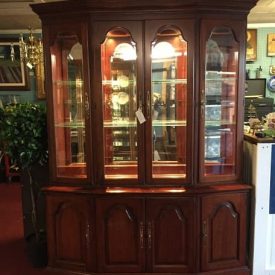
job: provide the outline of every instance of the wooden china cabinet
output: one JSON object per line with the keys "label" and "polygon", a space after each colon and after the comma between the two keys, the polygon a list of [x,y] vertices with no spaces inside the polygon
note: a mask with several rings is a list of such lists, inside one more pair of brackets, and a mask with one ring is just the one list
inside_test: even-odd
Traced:
{"label": "wooden china cabinet", "polygon": [[48,117],[51,186],[46,188],[49,267],[86,274],[131,274],[233,274],[242,275],[251,273],[248,258],[250,187],[242,182],[242,145],[244,73],[245,69],[246,16],[257,0],[214,1],[210,0],[155,0],[151,1],[139,0],[89,0],[56,2],[32,5],[32,9],[39,15],[42,21],[45,62]]}

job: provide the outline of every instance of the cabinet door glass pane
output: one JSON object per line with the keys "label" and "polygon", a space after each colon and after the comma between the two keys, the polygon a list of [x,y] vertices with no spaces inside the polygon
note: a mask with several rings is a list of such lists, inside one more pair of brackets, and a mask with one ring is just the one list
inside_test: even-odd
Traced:
{"label": "cabinet door glass pane", "polygon": [[85,132],[84,94],[83,77],[83,69],[82,46],[78,38],[75,34],[69,34],[67,33],[58,35],[53,46],[51,48],[51,53],[53,88],[53,107],[54,117],[55,137],[57,176],[64,177],[73,177],[86,178]]}
{"label": "cabinet door glass pane", "polygon": [[186,128],[187,124],[186,120],[187,82],[187,43],[183,38],[180,31],[175,28],[169,28],[159,32],[152,44],[151,51],[151,104],[152,126],[152,172],[153,178],[165,178],[169,177],[178,178],[186,178]]}
{"label": "cabinet door glass pane", "polygon": [[136,46],[130,34],[127,30],[120,28],[115,28],[107,33],[105,41],[101,46],[102,89],[103,97],[104,143],[104,170],[106,178],[137,178],[137,122],[135,116],[137,100],[136,89]]}
{"label": "cabinet door glass pane", "polygon": [[205,85],[204,104],[204,131],[205,135],[204,148],[204,175],[234,175],[236,167],[235,163],[236,137],[236,111],[238,68],[238,45],[234,38],[231,29],[224,27],[214,28],[207,42],[206,47]]}

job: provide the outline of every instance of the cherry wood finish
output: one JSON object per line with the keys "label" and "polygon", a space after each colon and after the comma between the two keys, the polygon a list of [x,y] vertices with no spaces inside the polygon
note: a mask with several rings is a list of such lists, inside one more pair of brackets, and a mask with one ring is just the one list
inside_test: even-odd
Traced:
{"label": "cherry wood finish", "polygon": [[100,272],[140,272],[148,270],[150,272],[191,272],[194,268],[194,253],[192,253],[194,245],[194,199],[192,198],[130,198],[119,198],[110,200],[109,198],[101,198],[96,200],[97,232],[97,242],[98,268]]}
{"label": "cherry wood finish", "polygon": [[[55,156],[58,143],[54,139],[50,139],[50,169],[53,182],[65,182],[73,184],[100,184],[127,185],[152,184],[156,185],[195,184],[199,183],[206,184],[220,182],[241,182],[242,121],[243,113],[242,109],[244,80],[246,16],[249,10],[257,2],[253,0],[245,1],[234,1],[234,8],[232,2],[222,1],[215,4],[211,1],[175,1],[169,2],[169,9],[163,1],[152,4],[142,0],[137,5],[130,1],[122,10],[120,6],[126,4],[122,1],[116,1],[116,7],[110,11],[106,6],[111,5],[112,1],[82,1],[76,4],[76,0],[63,3],[49,3],[41,5],[32,5],[33,9],[40,15],[43,25],[46,66],[46,80],[47,90],[53,91],[51,80],[56,78],[53,68],[51,48],[56,36],[61,33],[65,34],[76,35],[81,43],[83,50],[83,86],[85,97],[86,118],[85,129],[85,138],[87,177],[73,177],[74,173],[80,169],[74,170],[75,165],[71,165],[65,173],[69,176],[63,177],[57,175],[57,167],[58,163]],[[115,28],[123,28],[129,33],[137,48],[137,106],[141,106],[148,121],[144,124],[138,125],[137,133],[138,163],[138,176],[116,177],[111,178],[104,176],[104,151],[110,151],[104,147],[102,130],[103,124],[103,101],[102,90],[101,45],[104,41],[108,32]],[[186,144],[186,157],[185,178],[173,176],[172,170],[167,170],[168,177],[154,177],[152,167],[152,130],[150,117],[152,113],[150,106],[151,99],[147,92],[151,90],[151,67],[150,48],[156,37],[156,31],[172,28],[179,30],[183,38],[187,43],[187,97],[187,109],[186,126],[183,132],[187,133],[186,140],[179,139],[178,151],[183,151],[183,144]],[[231,31],[237,45],[238,63],[235,70],[237,82],[237,92],[233,101],[236,112],[235,117],[236,125],[228,125],[226,130],[234,129],[232,138],[227,142],[221,137],[223,144],[221,151],[232,151],[232,160],[228,158],[226,163],[220,163],[210,162],[206,164],[206,175],[201,168],[204,158],[205,128],[202,124],[203,120],[202,116],[203,104],[202,92],[204,88],[205,59],[207,44],[211,34],[215,27],[224,27]],[[49,112],[48,116],[50,133],[54,132],[53,123],[54,119],[53,96],[49,91],[48,106]],[[112,146],[111,140],[107,147]],[[55,71],[60,75],[59,69]]]}
{"label": "cherry wood finish", "polygon": [[96,203],[97,229],[97,242],[98,268],[100,272],[140,272],[144,271],[145,261],[144,249],[145,247],[145,238],[144,207],[142,199],[111,199],[105,198],[103,199],[97,199]]}
{"label": "cherry wood finish", "polygon": [[247,228],[249,193],[250,188],[243,185],[235,185],[233,192],[231,186],[224,186],[212,189],[203,188],[195,193],[186,193],[183,188],[174,189],[168,188],[135,189],[111,188],[96,190],[70,187],[46,188],[47,200],[49,267],[67,270],[76,270],[89,273],[122,273],[129,272],[137,274],[147,273],[164,274],[196,274],[200,271],[206,274],[231,274],[231,269],[238,274],[250,274],[246,260],[248,239]]}
{"label": "cherry wood finish", "polygon": [[202,244],[201,242],[202,250],[202,255],[201,262],[202,270],[205,271],[214,270],[223,268],[243,266],[245,263],[247,228],[246,220],[247,214],[247,194],[237,193],[239,194],[220,194],[209,196],[202,196],[201,209]]}
{"label": "cherry wood finish", "polygon": [[[116,0],[73,0],[32,5],[32,9],[39,15],[42,21],[45,55],[49,140],[50,174],[51,186],[45,188],[47,203],[47,226],[49,267],[86,274],[198,274],[248,275],[252,273],[247,261],[249,230],[250,187],[242,182],[242,129],[246,28],[246,16],[257,1],[251,0],[214,1],[210,0],[158,0],[154,1]],[[123,32],[116,32],[117,37],[122,34],[136,46],[136,105],[142,109],[147,121],[143,124],[137,124],[137,158],[116,167],[107,157],[112,157],[112,139],[106,147],[104,137],[105,128],[112,111],[104,109],[106,97],[112,97],[111,69],[106,69],[106,80],[101,68],[111,62],[102,59],[102,48],[107,34],[120,28]],[[165,38],[172,30],[176,30],[177,39],[182,36],[186,50],[184,58],[178,59],[180,88],[177,99],[177,123],[182,121],[181,131],[175,132],[177,139],[176,150],[178,159],[159,165],[160,176],[152,174],[158,163],[153,154],[152,138],[154,134],[152,114],[152,45],[157,36]],[[226,162],[206,161],[205,153],[206,127],[204,95],[205,89],[207,44],[215,27],[227,29],[233,37],[237,58],[228,61],[229,73],[233,73],[234,87],[222,90],[228,96],[220,99],[232,102],[235,109],[234,118],[227,123],[221,122],[217,132],[225,130],[220,136],[224,145],[220,152],[229,153]],[[85,120],[81,126],[85,132],[85,154],[84,163],[70,163],[71,148],[62,141],[71,137],[62,134],[73,128],[69,119],[62,127],[60,137],[56,117],[62,112],[61,118],[68,116],[66,108],[55,109],[56,100],[64,100],[65,96],[59,96],[59,90],[53,87],[53,81],[61,79],[66,85],[64,91],[71,86],[66,81],[69,71],[66,65],[66,55],[59,67],[55,67],[54,58],[59,59],[58,49],[54,45],[59,34],[76,37],[82,46],[83,74],[82,82],[85,112]],[[227,121],[229,113],[223,112],[223,119]],[[56,161],[60,155],[63,162]],[[117,44],[107,49],[112,51]],[[114,55],[106,53],[108,59]],[[227,132],[233,132],[232,136],[227,136]],[[225,57],[231,58],[231,53]],[[109,37],[111,41],[115,36]],[[119,173],[115,175],[116,168]]]}
{"label": "cherry wood finish", "polygon": [[151,272],[177,272],[181,273],[194,271],[195,263],[194,253],[195,241],[195,216],[194,218],[195,200],[192,198],[152,198],[147,200],[146,207],[147,219],[147,238],[148,260],[148,270]]}
{"label": "cherry wood finish", "polygon": [[48,244],[49,266],[62,269],[83,271],[92,270],[95,265],[95,220],[93,215],[90,214],[94,212],[94,205],[86,196],[72,196],[64,195],[62,196],[50,196],[46,198],[47,208],[47,224]]}

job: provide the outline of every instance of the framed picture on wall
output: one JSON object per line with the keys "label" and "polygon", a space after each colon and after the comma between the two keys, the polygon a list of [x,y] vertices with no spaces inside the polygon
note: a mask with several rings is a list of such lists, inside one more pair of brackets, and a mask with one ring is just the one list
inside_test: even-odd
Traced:
{"label": "framed picture on wall", "polygon": [[246,53],[246,61],[256,61],[257,57],[257,29],[247,29],[247,36]]}
{"label": "framed picture on wall", "polygon": [[268,34],[267,37],[267,56],[275,56],[275,33],[270,33],[272,34]]}
{"label": "framed picture on wall", "polygon": [[16,39],[0,39],[0,90],[28,90],[28,77],[26,67],[22,61],[21,62],[20,54],[19,41]]}

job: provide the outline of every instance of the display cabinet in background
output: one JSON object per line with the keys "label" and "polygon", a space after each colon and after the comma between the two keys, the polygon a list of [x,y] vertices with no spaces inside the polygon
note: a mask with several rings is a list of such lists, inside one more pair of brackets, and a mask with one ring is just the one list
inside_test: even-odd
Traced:
{"label": "display cabinet in background", "polygon": [[46,188],[49,267],[88,274],[112,273],[199,274],[250,274],[249,251],[249,229],[250,187],[242,181],[242,146],[243,106],[246,29],[246,15],[257,2],[253,0],[212,3],[212,1],[169,1],[169,5],[161,0],[150,3],[145,1],[92,1],[71,1],[32,5],[33,10],[38,13],[42,21],[45,56],[49,138],[50,175],[51,185]]}

